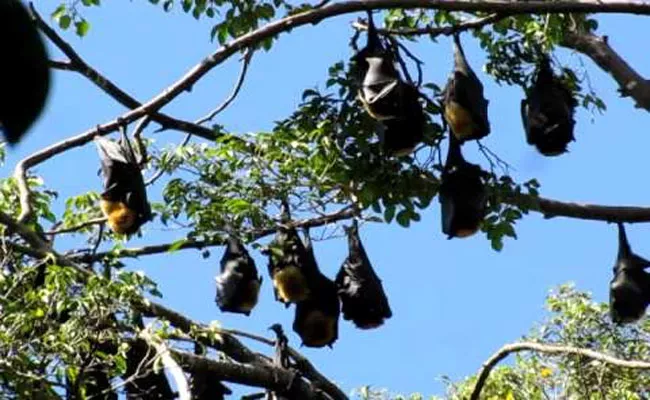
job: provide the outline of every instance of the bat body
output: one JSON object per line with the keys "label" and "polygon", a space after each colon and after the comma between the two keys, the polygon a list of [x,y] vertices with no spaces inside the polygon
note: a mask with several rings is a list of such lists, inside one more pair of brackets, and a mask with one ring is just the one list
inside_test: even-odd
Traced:
{"label": "bat body", "polygon": [[487,195],[482,179],[482,171],[480,166],[466,162],[462,155],[459,142],[454,136],[450,135],[449,151],[443,173],[439,196],[439,200],[441,204],[442,230],[449,238],[457,237],[461,238],[468,237],[477,232],[486,213]]}
{"label": "bat body", "polygon": [[641,318],[645,313],[647,307],[650,302],[650,275],[644,269],[650,266],[650,262],[632,252],[626,236],[623,224],[619,222],[618,226],[619,234],[619,249],[617,259],[614,268],[614,276],[610,284],[610,313],[612,320],[616,323],[628,323],[633,322]]}
{"label": "bat body", "polygon": [[568,143],[574,140],[574,110],[577,103],[571,92],[559,79],[555,77],[548,59],[544,58],[539,65],[536,77],[532,87],[529,91],[528,97],[521,102],[521,115],[528,144],[534,145],[540,153],[546,156],[556,156],[566,152]]}
{"label": "bat body", "polygon": [[306,300],[310,294],[310,289],[308,284],[306,275],[308,261],[306,251],[301,240],[294,228],[285,228],[281,227],[276,233],[269,256],[268,270],[273,282],[275,296],[277,300],[287,305]]}
{"label": "bat body", "polygon": [[331,346],[338,338],[338,321],[340,313],[340,304],[335,283],[320,273],[318,273],[310,283],[311,295],[307,300],[297,303],[293,325],[293,329],[300,337],[304,346],[311,347],[318,347]]}
{"label": "bat body", "polygon": [[380,279],[376,274],[371,265],[360,239],[356,220],[352,227],[346,229],[348,237],[349,254],[338,272],[335,280],[342,305],[343,319],[352,321],[359,329],[371,329],[381,326],[385,320],[391,317],[392,313]]}
{"label": "bat body", "polygon": [[425,121],[423,109],[419,101],[420,93],[416,87],[402,80],[395,66],[395,55],[383,45],[378,35],[370,12],[369,11],[368,26],[368,41],[366,47],[359,51],[352,59],[359,85],[357,97],[368,114],[379,123],[379,135],[382,139],[384,150],[387,154],[394,156],[406,155],[412,152],[417,143],[422,140]]}
{"label": "bat body", "polygon": [[308,232],[306,232],[305,238],[306,242],[304,247],[307,255],[308,271],[307,277],[311,295],[305,300],[297,303],[293,325],[293,329],[301,338],[302,344],[308,347],[317,347],[330,346],[338,339],[338,323],[340,312],[340,303],[337,292],[336,284],[320,272],[318,268]]}
{"label": "bat body", "polygon": [[109,139],[99,137],[95,139],[101,162],[101,169],[104,181],[104,191],[101,195],[100,208],[108,220],[108,224],[113,231],[120,234],[134,234],[146,222],[152,219],[151,209],[148,201],[144,182],[141,172],[127,138],[124,136],[121,143],[116,142]]}
{"label": "bat body", "polygon": [[229,312],[238,313],[249,315],[252,310],[258,302],[258,297],[262,279],[259,275],[254,261],[242,243],[235,237],[230,234],[225,252],[220,262],[221,272],[216,278],[216,296],[215,301],[222,312]]}
{"label": "bat body", "polygon": [[156,350],[149,347],[145,341],[139,339],[132,342],[131,346],[127,352],[126,373],[125,378],[127,378],[125,387],[127,400],[172,400],[176,398],[175,394],[172,390],[166,377],[163,370],[158,371],[154,371],[154,363],[156,354]]}
{"label": "bat body", "polygon": [[454,35],[454,68],[444,90],[444,117],[455,136],[461,143],[468,140],[480,139],[490,134],[490,125],[488,117],[488,100],[485,99],[483,85],[467,62],[458,35]]}
{"label": "bat body", "polygon": [[50,73],[48,63],[48,55],[43,41],[23,4],[18,0],[2,0],[0,4],[0,51],[2,55],[2,61],[0,65],[0,129],[9,143],[13,144],[18,142],[39,116],[43,110],[50,88]]}
{"label": "bat body", "polygon": [[415,86],[405,83],[399,83],[402,87],[401,91],[400,104],[401,110],[399,116],[395,118],[383,121],[382,125],[383,129],[381,134],[384,150],[387,154],[399,157],[410,154],[423,139],[423,133],[425,126],[425,118],[423,109],[419,101],[420,94],[418,90]]}

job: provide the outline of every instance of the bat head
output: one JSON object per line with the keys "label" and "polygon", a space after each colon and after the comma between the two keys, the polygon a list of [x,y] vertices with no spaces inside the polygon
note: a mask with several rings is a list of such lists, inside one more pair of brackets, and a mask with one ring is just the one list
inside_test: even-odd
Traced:
{"label": "bat head", "polygon": [[2,40],[3,59],[0,64],[0,128],[9,144],[16,144],[37,119],[44,108],[50,88],[50,70],[48,64],[48,55],[43,41],[23,4],[19,1],[0,1],[0,36]]}

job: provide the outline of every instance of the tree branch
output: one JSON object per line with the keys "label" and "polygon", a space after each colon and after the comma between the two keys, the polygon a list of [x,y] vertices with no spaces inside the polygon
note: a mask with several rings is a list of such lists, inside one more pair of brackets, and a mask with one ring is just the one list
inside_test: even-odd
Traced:
{"label": "tree branch", "polygon": [[544,198],[539,198],[534,205],[534,210],[544,214],[546,218],[559,217],[564,217],[588,220],[611,222],[624,222],[629,223],[650,222],[650,207],[613,206],[609,206],[590,204],[582,204],[570,202],[565,202]]}
{"label": "tree branch", "polygon": [[[173,248],[176,250],[187,249],[202,249],[206,247],[220,246],[226,244],[222,238],[217,238],[212,240],[196,241],[188,241],[180,245],[173,243],[145,246],[138,248],[130,248],[118,250],[117,257],[137,257],[143,255],[148,255],[162,253],[166,252]],[[355,215],[356,211],[350,207],[345,207],[340,210],[332,213],[313,218],[295,221],[287,225],[297,228],[307,227],[308,228],[321,226],[351,218]],[[116,252],[103,252],[90,256],[86,254],[71,257],[72,259],[84,262],[92,262],[100,260],[108,256],[114,256]],[[272,234],[276,232],[277,227],[270,227],[249,232],[252,236],[253,241]]]}
{"label": "tree branch", "polygon": [[183,371],[170,354],[171,350],[164,344],[164,342],[157,339],[146,329],[139,333],[140,338],[141,337],[151,346],[156,349],[157,354],[160,358],[166,370],[169,371],[175,382],[179,400],[191,400],[191,396],[187,380]]}
{"label": "tree branch", "polygon": [[[40,15],[30,2],[30,9],[33,21],[49,40],[59,48],[69,59],[70,63],[64,63],[51,61],[50,66],[58,69],[78,72],[87,78],[102,90],[122,105],[130,109],[134,109],[143,105],[133,97],[124,91],[97,70],[88,64],[74,49],[71,45],[67,42],[53,29],[44,21]],[[165,128],[169,128],[191,133],[209,140],[213,140],[217,137],[212,130],[191,122],[180,120],[158,112],[155,112],[150,115],[151,119],[159,123]]]}
{"label": "tree branch", "polygon": [[[390,29],[376,28],[376,31],[381,34],[388,35],[415,36],[422,35],[429,35],[432,37],[440,36],[441,35],[450,36],[454,34],[472,29],[479,29],[487,25],[492,24],[510,16],[512,14],[493,14],[486,17],[472,19],[461,22],[455,25],[441,27],[433,26],[426,26],[419,28],[410,28]],[[367,24],[363,24],[355,21],[352,25],[355,29],[362,30],[368,30]]]}
{"label": "tree branch", "polygon": [[553,2],[536,0],[521,2],[514,2],[510,0],[492,0],[488,2],[479,2],[472,0],[353,0],[326,4],[325,6],[282,18],[243,35],[225,44],[192,68],[173,84],[145,103],[115,119],[102,125],[43,149],[22,160],[17,165],[14,173],[20,193],[21,211],[19,221],[24,222],[31,214],[29,189],[26,183],[26,172],[29,168],[69,149],[83,145],[92,140],[94,136],[110,134],[124,124],[129,124],[143,116],[153,114],[173,100],[184,91],[188,90],[214,67],[220,64],[237,52],[247,48],[254,48],[259,42],[304,25],[315,24],[325,19],[345,14],[375,9],[396,8],[422,8],[452,11],[466,11],[514,14],[537,13],[620,13],[650,15],[650,3],[638,1],[590,0],[583,0],[579,2],[562,0]]}
{"label": "tree branch", "polygon": [[523,342],[505,345],[484,362],[478,375],[470,400],[479,400],[480,393],[492,369],[501,361],[512,353],[524,351],[531,351],[554,355],[571,355],[582,356],[608,364],[623,368],[640,369],[646,370],[650,369],[650,362],[633,360],[632,361],[621,359],[589,349],[560,345],[529,342]]}
{"label": "tree branch", "polygon": [[650,82],[644,78],[635,70],[613,49],[609,46],[607,36],[598,36],[591,33],[574,31],[570,32],[566,32],[561,43],[562,46],[575,50],[587,56],[604,71],[610,74],[620,87],[620,91],[623,97],[631,96],[636,102],[636,107],[650,111]]}
{"label": "tree branch", "polygon": [[220,361],[178,350],[170,350],[174,357],[178,359],[185,369],[191,373],[198,372],[209,372],[216,380],[237,383],[257,387],[265,388],[275,391],[289,393],[291,398],[327,400],[331,398],[312,386],[294,372],[269,365],[251,365]]}

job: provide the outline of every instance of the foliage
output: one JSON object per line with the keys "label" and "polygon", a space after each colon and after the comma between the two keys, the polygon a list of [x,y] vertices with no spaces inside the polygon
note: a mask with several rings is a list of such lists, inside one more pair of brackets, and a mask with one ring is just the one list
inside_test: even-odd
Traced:
{"label": "foliage", "polygon": [[[535,352],[517,353],[512,363],[495,367],[482,391],[482,399],[493,400],[590,399],[595,400],[618,399],[644,399],[649,395],[650,375],[649,371],[622,368],[576,355],[549,355]],[[608,304],[594,302],[589,293],[578,291],[572,284],[565,284],[552,291],[545,301],[549,316],[521,340],[551,344],[559,344],[594,350],[623,359],[647,359],[650,354],[648,338],[650,334],[650,321],[645,319],[637,325],[615,326],[608,316]],[[472,376],[455,383],[448,378],[444,378],[448,385],[448,392],[444,399],[453,400],[468,399],[476,384],[476,376]],[[371,400],[393,399],[397,400],[424,399],[421,395],[415,394],[408,397],[390,395],[386,390],[361,390],[361,398]],[[441,400],[444,398],[432,397],[432,400]]]}

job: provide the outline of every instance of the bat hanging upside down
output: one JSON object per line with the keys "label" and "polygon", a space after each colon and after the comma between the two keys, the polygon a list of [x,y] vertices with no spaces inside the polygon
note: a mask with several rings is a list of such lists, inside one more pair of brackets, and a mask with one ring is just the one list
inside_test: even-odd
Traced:
{"label": "bat hanging upside down", "polygon": [[118,142],[100,137],[95,138],[101,162],[101,170],[104,180],[104,191],[101,195],[100,207],[103,213],[107,217],[109,226],[115,233],[131,235],[135,233],[143,224],[152,219],[151,209],[147,197],[146,189],[139,165],[127,137],[123,134],[122,141]]}

